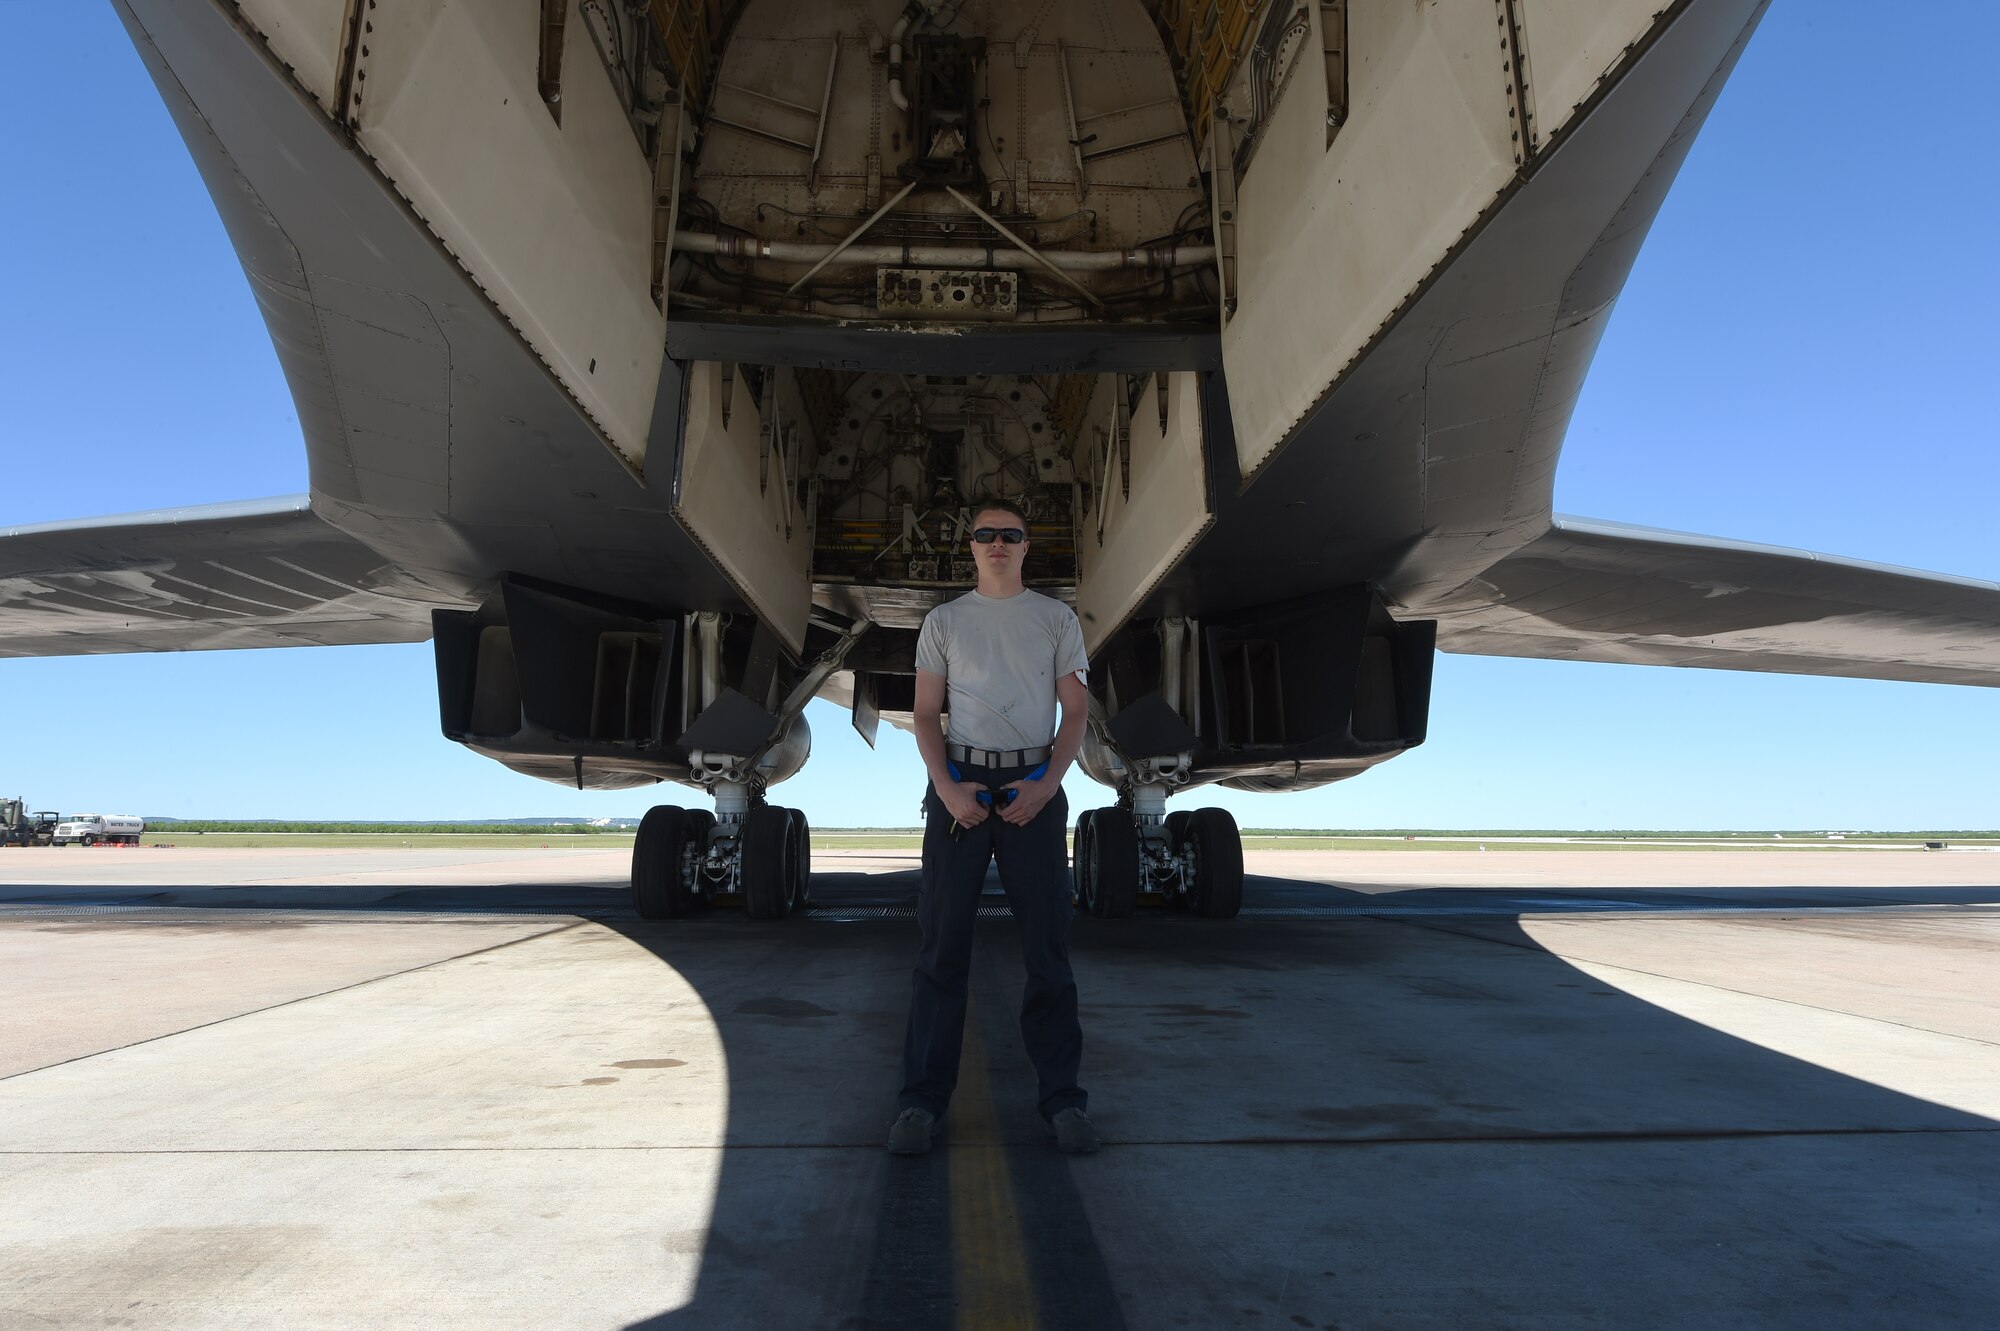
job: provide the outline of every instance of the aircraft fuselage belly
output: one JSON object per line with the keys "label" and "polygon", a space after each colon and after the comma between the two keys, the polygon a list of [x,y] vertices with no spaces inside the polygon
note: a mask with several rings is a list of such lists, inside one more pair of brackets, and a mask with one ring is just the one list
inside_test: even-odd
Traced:
{"label": "aircraft fuselage belly", "polygon": [[[479,634],[539,631],[492,619],[504,578],[634,608],[621,623],[549,640],[592,657],[595,782],[677,775],[668,721],[713,698],[683,660],[697,615],[712,615],[720,683],[774,709],[803,681],[846,690],[893,717],[912,666],[904,633],[970,580],[965,536],[983,498],[1002,497],[1030,511],[1031,581],[1077,606],[1094,659],[1122,661],[1119,690],[1094,681],[1104,719],[1135,702],[1145,674],[1199,730],[1201,778],[1299,785],[1349,774],[1422,740],[1424,610],[1547,530],[1555,459],[1591,353],[1663,192],[1762,7],[1756,0],[1507,3],[1492,7],[1254,6],[1206,38],[1195,8],[1103,0],[1052,9],[867,0],[854,11],[776,0],[721,5],[720,27],[683,43],[641,6],[554,5],[423,0],[358,11],[344,0],[117,1],[208,183],[268,320],[306,435],[315,511],[435,592]],[[1287,641],[1291,691],[1316,688],[1295,606],[1351,607],[1338,651],[1355,659],[1325,726],[1300,693],[1285,753],[1264,764],[1224,733],[1231,701]],[[810,669],[861,618],[895,645],[839,684]],[[576,737],[529,725],[506,751],[525,771],[558,772]],[[618,769],[618,747],[643,729],[652,756]],[[1315,758],[1299,727],[1338,737]]]}

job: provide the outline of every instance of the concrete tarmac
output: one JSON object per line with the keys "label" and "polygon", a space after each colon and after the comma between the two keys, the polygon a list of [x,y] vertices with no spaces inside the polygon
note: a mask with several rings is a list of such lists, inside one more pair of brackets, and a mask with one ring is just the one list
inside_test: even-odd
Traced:
{"label": "concrete tarmac", "polygon": [[624,852],[586,849],[0,851],[0,1327],[961,1328],[1996,1328],[2000,1319],[2000,1012],[2000,855],[1751,851],[1253,852],[1245,916],[1222,924],[1163,912],[1073,927],[1099,1156],[1071,1161],[1044,1142],[1012,1014],[1021,980],[1002,897],[981,924],[966,1068],[939,1148],[919,1160],[885,1155],[914,939],[912,853],[820,855],[810,915],[762,925],[726,909],[671,924],[639,922],[624,903]]}

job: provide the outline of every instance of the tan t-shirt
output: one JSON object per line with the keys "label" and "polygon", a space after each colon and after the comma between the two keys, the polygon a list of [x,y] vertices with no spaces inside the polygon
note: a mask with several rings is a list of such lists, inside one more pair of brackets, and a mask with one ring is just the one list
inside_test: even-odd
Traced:
{"label": "tan t-shirt", "polygon": [[1027,589],[1015,596],[995,599],[973,591],[931,610],[921,626],[916,655],[917,668],[946,678],[949,739],[972,747],[1003,750],[1034,748],[1052,743],[1057,719],[1056,681],[1061,675],[1084,671],[1089,663],[1076,613],[1060,601]]}

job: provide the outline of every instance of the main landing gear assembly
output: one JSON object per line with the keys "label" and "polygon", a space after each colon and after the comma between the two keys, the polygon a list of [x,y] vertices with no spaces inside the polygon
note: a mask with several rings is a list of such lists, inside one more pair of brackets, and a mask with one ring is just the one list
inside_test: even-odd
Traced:
{"label": "main landing gear assembly", "polygon": [[1073,851],[1075,906],[1103,919],[1130,916],[1143,897],[1152,897],[1211,919],[1232,919],[1241,908],[1244,872],[1241,837],[1233,816],[1225,809],[1213,807],[1165,813],[1166,792],[1174,782],[1169,778],[1138,782],[1127,787],[1119,805],[1083,811],[1077,820]]}
{"label": "main landing gear assembly", "polygon": [[861,619],[839,630],[841,637],[803,674],[774,712],[721,683],[720,615],[694,615],[689,632],[704,710],[678,742],[689,751],[688,780],[713,798],[714,812],[659,805],[643,817],[634,846],[631,881],[634,907],[643,919],[678,918],[732,897],[752,919],[776,920],[807,907],[811,891],[811,830],[804,812],[767,802],[766,790],[796,773],[810,756],[811,732],[802,713],[805,706],[870,625]]}
{"label": "main landing gear assembly", "polygon": [[671,806],[655,807],[642,819],[635,842],[632,866],[632,899],[639,916],[649,919],[679,918],[727,896],[738,900],[749,918],[778,919],[805,907],[810,898],[810,826],[804,812],[768,803],[764,795],[771,776],[785,776],[802,764],[810,742],[801,717],[786,730],[785,739],[755,760],[696,750],[691,753],[691,775],[714,800],[714,813]]}
{"label": "main landing gear assembly", "polygon": [[747,799],[737,808],[719,796],[717,813],[671,806],[654,807],[642,820],[635,843],[632,872],[633,903],[640,917],[648,919],[678,918],[708,907],[724,895],[737,897],[749,918],[778,919],[803,908],[810,902],[810,826],[803,811]]}

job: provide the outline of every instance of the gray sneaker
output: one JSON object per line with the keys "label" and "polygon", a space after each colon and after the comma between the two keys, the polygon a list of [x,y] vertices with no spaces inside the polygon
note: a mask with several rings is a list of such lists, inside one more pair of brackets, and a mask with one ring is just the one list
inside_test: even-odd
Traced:
{"label": "gray sneaker", "polygon": [[1081,1108],[1071,1107],[1062,1110],[1045,1123],[1046,1129],[1054,1139],[1059,1150],[1067,1154],[1093,1154],[1101,1147],[1101,1138],[1091,1121]]}
{"label": "gray sneaker", "polygon": [[929,1111],[918,1107],[903,1109],[894,1122],[886,1146],[891,1153],[901,1155],[916,1155],[928,1153],[937,1127],[937,1117]]}

